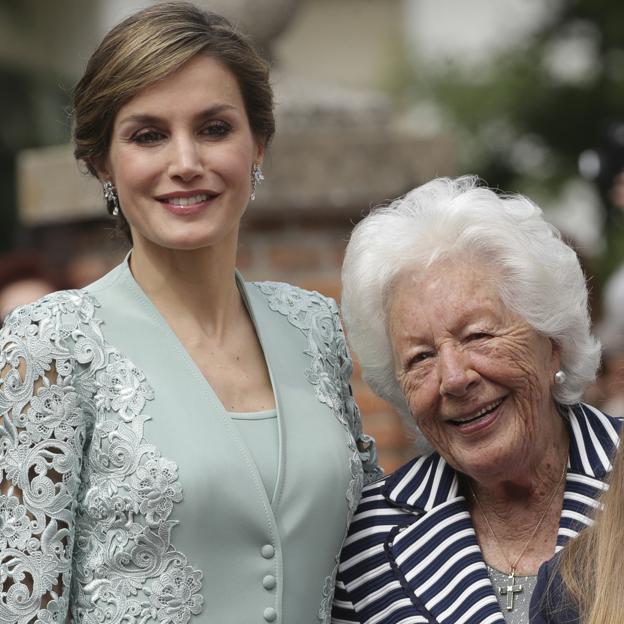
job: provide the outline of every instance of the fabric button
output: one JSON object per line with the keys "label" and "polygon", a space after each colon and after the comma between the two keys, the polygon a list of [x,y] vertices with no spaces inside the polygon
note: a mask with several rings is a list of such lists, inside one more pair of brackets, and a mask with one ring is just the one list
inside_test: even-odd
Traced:
{"label": "fabric button", "polygon": [[269,607],[264,610],[263,615],[265,620],[269,622],[271,622],[275,621],[277,617],[277,613],[275,609],[271,607]]}
{"label": "fabric button", "polygon": [[262,546],[261,551],[262,557],[266,558],[264,559],[272,559],[275,553],[275,550],[273,546],[269,544]]}
{"label": "fabric button", "polygon": [[272,575],[265,575],[262,582],[264,588],[268,590],[275,588],[276,584],[276,578]]}

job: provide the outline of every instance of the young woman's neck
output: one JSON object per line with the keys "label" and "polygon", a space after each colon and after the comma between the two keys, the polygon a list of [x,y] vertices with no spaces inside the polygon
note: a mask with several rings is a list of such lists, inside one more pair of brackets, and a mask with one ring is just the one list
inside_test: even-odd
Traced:
{"label": "young woman's neck", "polygon": [[147,295],[166,317],[177,314],[192,318],[210,333],[214,332],[218,334],[224,331],[233,310],[240,308],[240,298],[235,279],[236,241],[224,241],[221,245],[201,248],[196,250],[172,250],[143,243],[135,244],[130,260],[130,267],[135,279]]}

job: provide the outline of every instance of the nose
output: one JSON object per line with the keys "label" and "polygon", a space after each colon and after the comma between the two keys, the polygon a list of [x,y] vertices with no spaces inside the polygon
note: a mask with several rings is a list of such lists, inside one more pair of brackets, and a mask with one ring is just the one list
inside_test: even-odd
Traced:
{"label": "nose", "polygon": [[192,137],[180,136],[175,139],[171,144],[171,150],[169,166],[169,175],[173,178],[178,178],[186,183],[203,174],[203,166],[199,147]]}
{"label": "nose", "polygon": [[472,366],[470,355],[465,352],[455,345],[448,344],[443,346],[439,349],[438,360],[440,383],[440,394],[449,396],[460,397],[465,395],[473,385],[477,383],[479,375]]}

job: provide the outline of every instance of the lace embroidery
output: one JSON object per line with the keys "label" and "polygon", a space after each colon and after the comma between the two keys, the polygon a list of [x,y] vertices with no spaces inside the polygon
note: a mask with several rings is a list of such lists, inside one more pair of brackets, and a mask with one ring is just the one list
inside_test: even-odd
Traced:
{"label": "lace embroidery", "polygon": [[173,505],[183,499],[176,464],[160,456],[160,452],[143,438],[145,423],[150,417],[142,412],[154,394],[143,373],[104,340],[95,312],[98,303],[91,297],[76,291],[55,294],[11,314],[0,334],[0,477],[3,488],[0,494],[0,623],[63,623],[67,618],[70,577],[72,620],[83,623],[158,622],[164,624],[185,624],[202,611],[201,572],[192,568],[185,556],[174,548],[171,538]]}
{"label": "lace embroidery", "polygon": [[[359,411],[352,396],[349,381],[352,371],[352,365],[339,317],[338,309],[334,301],[323,296],[316,292],[306,291],[284,283],[260,282],[255,284],[267,298],[270,309],[286,316],[289,322],[304,333],[307,340],[306,354],[312,359],[305,373],[306,378],[313,385],[317,398],[331,409],[346,431],[346,444],[351,452],[350,465],[351,477],[346,494],[349,512],[345,530],[345,538],[354,511],[357,506],[363,485],[383,475],[377,465],[374,441],[368,436],[363,435]],[[322,590],[322,599],[318,615],[320,621],[329,623],[340,553],[336,553],[334,570],[325,580]]]}

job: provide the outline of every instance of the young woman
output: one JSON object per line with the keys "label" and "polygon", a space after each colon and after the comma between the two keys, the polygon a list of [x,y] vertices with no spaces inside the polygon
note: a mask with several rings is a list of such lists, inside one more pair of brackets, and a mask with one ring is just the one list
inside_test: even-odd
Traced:
{"label": "young woman", "polygon": [[371,442],[364,436],[348,384],[351,367],[335,304],[320,295],[277,283],[247,284],[235,269],[239,223],[262,178],[260,167],[274,128],[273,103],[267,68],[246,39],[221,17],[179,2],[154,5],[131,16],[108,33],[91,58],[73,96],[75,156],[101,181],[109,209],[133,243],[126,262],[83,290],[56,293],[10,315],[0,336],[0,392],[2,492],[0,496],[0,622],[82,622],[268,622],[307,623],[328,619],[339,550],[363,483],[377,474]]}

